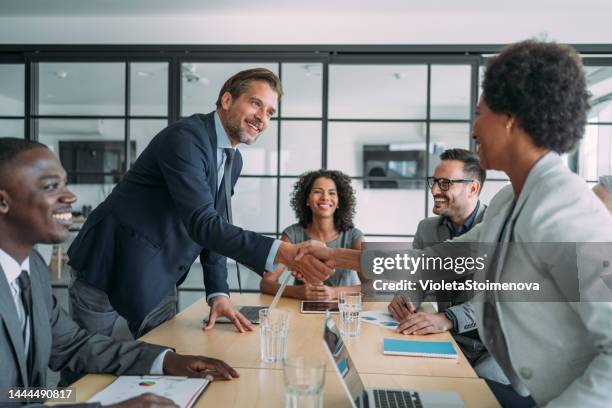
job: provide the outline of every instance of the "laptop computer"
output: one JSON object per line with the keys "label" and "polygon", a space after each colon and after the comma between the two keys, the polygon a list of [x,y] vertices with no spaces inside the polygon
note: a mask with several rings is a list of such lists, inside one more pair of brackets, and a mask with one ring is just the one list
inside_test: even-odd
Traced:
{"label": "laptop computer", "polygon": [[[236,310],[245,316],[245,318],[254,324],[259,324],[259,310],[268,308],[268,306],[236,306]],[[216,323],[232,323],[229,319],[223,316],[216,318]],[[203,319],[204,323],[208,323],[208,316]]]}
{"label": "laptop computer", "polygon": [[462,408],[464,404],[458,393],[450,391],[423,391],[383,388],[365,388],[332,317],[328,316],[325,320],[323,338],[324,347],[340,377],[341,383],[351,402],[353,408]]}

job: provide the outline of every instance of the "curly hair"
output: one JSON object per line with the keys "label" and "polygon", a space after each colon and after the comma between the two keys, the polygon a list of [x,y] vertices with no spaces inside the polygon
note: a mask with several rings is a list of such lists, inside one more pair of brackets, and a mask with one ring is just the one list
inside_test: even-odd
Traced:
{"label": "curly hair", "polygon": [[313,217],[311,209],[307,204],[308,198],[315,180],[321,177],[330,179],[335,182],[338,196],[338,207],[334,213],[334,225],[339,231],[344,232],[354,227],[353,220],[355,210],[356,200],[350,177],[340,171],[320,169],[320,170],[303,173],[294,185],[290,203],[295,213],[299,223],[302,227],[306,228],[312,223]]}
{"label": "curly hair", "polygon": [[589,95],[585,76],[580,57],[574,49],[566,45],[528,40],[505,47],[496,57],[488,61],[482,86],[484,100],[493,112],[509,114],[516,117],[519,125],[532,139],[536,146],[563,154],[573,149],[584,133],[589,107]]}

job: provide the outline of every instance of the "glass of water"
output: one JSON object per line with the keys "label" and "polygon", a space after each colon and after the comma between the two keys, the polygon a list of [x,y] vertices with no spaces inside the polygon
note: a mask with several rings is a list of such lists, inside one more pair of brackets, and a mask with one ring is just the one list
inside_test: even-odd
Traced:
{"label": "glass of water", "polygon": [[345,336],[359,336],[360,332],[360,315],[362,307],[361,300],[361,292],[340,292],[339,295],[340,329],[340,333]]}
{"label": "glass of water", "polygon": [[324,359],[316,358],[293,357],[283,361],[283,370],[285,389],[285,408],[323,408],[323,403],[325,376],[326,365]]}
{"label": "glass of water", "polygon": [[266,308],[259,311],[260,329],[260,341],[261,361],[271,363],[282,361],[287,357],[287,348],[289,312],[285,310],[275,309],[270,310]]}

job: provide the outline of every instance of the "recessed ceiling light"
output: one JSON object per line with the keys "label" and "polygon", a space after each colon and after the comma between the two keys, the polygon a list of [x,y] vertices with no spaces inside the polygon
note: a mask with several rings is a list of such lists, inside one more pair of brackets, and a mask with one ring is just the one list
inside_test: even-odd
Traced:
{"label": "recessed ceiling light", "polygon": [[150,77],[156,75],[152,72],[146,71],[137,71],[137,76],[142,77]]}
{"label": "recessed ceiling light", "polygon": [[68,75],[69,74],[65,71],[55,71],[54,74],[57,78],[61,79],[65,79]]}

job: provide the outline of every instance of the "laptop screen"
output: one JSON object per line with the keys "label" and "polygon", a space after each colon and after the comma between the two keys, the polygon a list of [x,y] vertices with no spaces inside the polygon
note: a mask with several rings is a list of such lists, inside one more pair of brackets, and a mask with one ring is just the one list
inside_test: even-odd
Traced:
{"label": "laptop screen", "polygon": [[362,406],[362,399],[365,388],[354,365],[332,317],[327,317],[325,320],[323,339],[324,344],[340,376],[345,389],[356,407]]}

